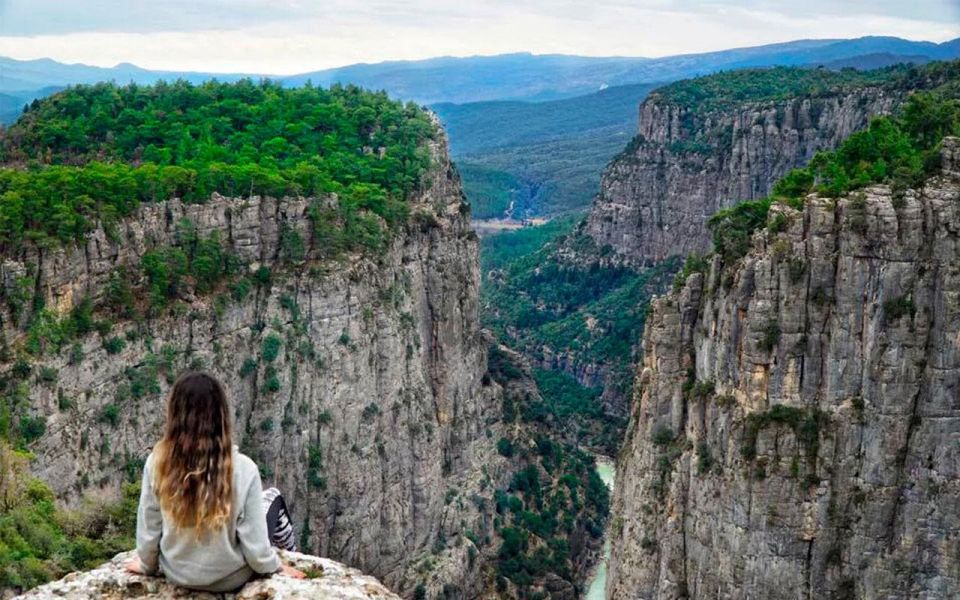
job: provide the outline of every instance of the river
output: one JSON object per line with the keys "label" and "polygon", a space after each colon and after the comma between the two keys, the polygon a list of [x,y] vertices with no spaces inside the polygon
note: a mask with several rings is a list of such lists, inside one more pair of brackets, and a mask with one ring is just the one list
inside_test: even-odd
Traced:
{"label": "river", "polygon": [[[611,551],[611,541],[606,533],[603,547],[602,556],[592,575],[588,580],[587,591],[584,597],[585,600],[604,600],[607,577],[608,562]],[[610,458],[599,456],[596,462],[596,470],[601,479],[605,483],[612,493],[615,485],[615,465]]]}

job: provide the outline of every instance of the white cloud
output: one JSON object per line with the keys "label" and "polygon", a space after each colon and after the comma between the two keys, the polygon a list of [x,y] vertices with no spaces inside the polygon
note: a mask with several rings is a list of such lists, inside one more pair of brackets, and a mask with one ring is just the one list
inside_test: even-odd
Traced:
{"label": "white cloud", "polygon": [[[910,17],[890,8],[901,3],[854,1],[843,14],[830,9],[835,3],[813,0],[788,12],[772,0],[752,0],[744,3],[601,0],[590,2],[567,0],[494,1],[452,4],[449,0],[383,1],[239,0],[204,0],[168,0],[153,23],[148,3],[129,3],[140,20],[124,30],[117,21],[132,12],[120,10],[113,18],[87,16],[88,28],[77,22],[76,31],[12,35],[19,28],[10,20],[24,0],[8,0],[0,5],[0,36],[0,54],[20,58],[50,57],[58,60],[108,66],[124,61],[155,69],[288,74],[358,62],[525,51],[593,55],[660,56],[807,38],[842,38],[866,35],[894,35],[911,39],[942,41],[960,36],[960,19],[925,18],[942,0],[916,1]],[[52,1],[32,0],[41,13]],[[106,10],[113,0],[93,0]],[[69,2],[56,2],[67,15]],[[92,27],[102,21],[102,31]],[[882,6],[888,14],[876,14]]]}

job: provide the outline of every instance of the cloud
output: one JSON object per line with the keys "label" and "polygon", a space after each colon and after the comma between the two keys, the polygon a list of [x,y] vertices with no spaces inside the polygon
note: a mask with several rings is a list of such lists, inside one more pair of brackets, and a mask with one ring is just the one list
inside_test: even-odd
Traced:
{"label": "cloud", "polygon": [[115,32],[138,33],[169,31],[195,31],[207,29],[237,29],[251,24],[294,19],[301,13],[295,2],[258,0],[167,0],[159,1],[127,0],[1,0],[0,5],[0,34],[7,36],[32,36],[66,34],[81,32]]}
{"label": "cloud", "polygon": [[58,60],[108,66],[124,61],[158,69],[287,74],[358,62],[525,51],[593,55],[661,56],[806,38],[832,38],[885,35],[941,41],[960,36],[960,3],[956,0],[915,0],[909,3],[890,0],[849,0],[843,3],[820,0],[788,3],[760,0],[731,2],[596,0],[589,2],[569,0],[488,0],[484,2],[349,0],[166,0],[159,2],[0,0],[0,54],[20,58],[52,57]]}

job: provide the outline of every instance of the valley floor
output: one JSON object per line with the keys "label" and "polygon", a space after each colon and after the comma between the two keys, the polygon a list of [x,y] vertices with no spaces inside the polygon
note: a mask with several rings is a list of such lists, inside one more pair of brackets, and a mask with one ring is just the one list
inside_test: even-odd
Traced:
{"label": "valley floor", "polygon": [[516,230],[543,225],[549,222],[551,218],[534,218],[530,219],[519,220],[511,219],[484,219],[472,220],[471,224],[474,230],[481,236]]}

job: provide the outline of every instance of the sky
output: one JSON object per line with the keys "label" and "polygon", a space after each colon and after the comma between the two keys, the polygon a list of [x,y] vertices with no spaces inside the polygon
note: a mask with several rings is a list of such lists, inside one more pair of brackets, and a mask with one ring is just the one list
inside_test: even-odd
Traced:
{"label": "sky", "polygon": [[20,59],[44,58],[102,66],[126,62],[153,69],[272,74],[293,74],[359,62],[450,56],[486,55],[521,51],[599,56],[665,56],[809,38],[847,38],[868,35],[887,35],[939,42],[960,37],[960,0],[615,0],[365,0],[0,0],[0,55]]}

